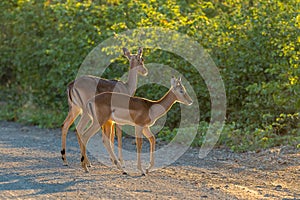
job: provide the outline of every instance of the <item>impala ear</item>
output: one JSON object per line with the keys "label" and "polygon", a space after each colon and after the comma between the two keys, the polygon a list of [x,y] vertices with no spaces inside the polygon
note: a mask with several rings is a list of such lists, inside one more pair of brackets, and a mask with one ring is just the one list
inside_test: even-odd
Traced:
{"label": "impala ear", "polygon": [[176,87],[177,80],[176,80],[175,76],[172,76],[171,81],[171,85],[172,87]]}
{"label": "impala ear", "polygon": [[180,76],[177,80],[178,83],[181,83],[181,78]]}
{"label": "impala ear", "polygon": [[128,49],[124,47],[125,48],[122,48],[125,58],[126,56],[129,60],[131,56],[129,49],[128,51]]}
{"label": "impala ear", "polygon": [[142,47],[139,47],[138,52],[139,53],[137,53],[139,57],[142,57],[143,49]]}

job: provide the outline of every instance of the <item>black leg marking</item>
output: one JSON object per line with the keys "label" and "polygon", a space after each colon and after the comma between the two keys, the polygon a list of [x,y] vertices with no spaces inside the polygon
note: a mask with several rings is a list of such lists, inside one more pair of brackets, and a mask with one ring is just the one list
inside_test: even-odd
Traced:
{"label": "black leg marking", "polygon": [[65,149],[63,149],[62,151],[61,149],[61,154],[64,155],[65,155]]}
{"label": "black leg marking", "polygon": [[114,164],[117,165],[117,160],[114,160]]}
{"label": "black leg marking", "polygon": [[81,157],[81,162],[85,161],[84,160],[84,156]]}
{"label": "black leg marking", "polygon": [[63,161],[66,159],[62,156],[63,157],[61,157]]}

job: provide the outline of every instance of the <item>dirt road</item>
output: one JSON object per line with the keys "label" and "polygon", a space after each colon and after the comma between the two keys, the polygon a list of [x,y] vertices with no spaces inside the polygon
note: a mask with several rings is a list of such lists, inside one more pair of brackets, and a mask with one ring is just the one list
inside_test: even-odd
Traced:
{"label": "dirt road", "polygon": [[[151,172],[146,177],[138,174],[123,175],[115,168],[105,166],[90,156],[93,166],[89,173],[84,173],[80,165],[80,155],[77,141],[74,133],[70,132],[68,136],[67,154],[70,166],[63,166],[60,153],[60,130],[51,130],[28,126],[24,126],[17,123],[7,122],[0,122],[0,199],[287,199],[300,199],[300,151],[289,147],[279,147],[259,152],[235,153],[222,149],[214,149],[205,159],[198,159],[198,149],[190,149],[173,164]],[[131,145],[131,139],[124,139],[125,145]]]}

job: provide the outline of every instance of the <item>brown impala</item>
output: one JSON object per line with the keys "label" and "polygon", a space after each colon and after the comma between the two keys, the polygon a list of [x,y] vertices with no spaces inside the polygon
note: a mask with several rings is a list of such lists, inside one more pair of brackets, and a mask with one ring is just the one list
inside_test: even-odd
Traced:
{"label": "brown impala", "polygon": [[[181,78],[177,79],[172,76],[171,83],[171,87],[169,90],[160,100],[156,101],[149,100],[144,98],[134,97],[128,95],[117,93],[107,92],[99,94],[92,98],[87,103],[87,113],[83,114],[82,118],[88,118],[92,120],[90,127],[82,134],[76,134],[81,137],[82,167],[87,171],[88,160],[86,158],[86,147],[87,143],[92,136],[97,133],[100,128],[102,127],[106,136],[103,137],[103,141],[106,147],[110,148],[110,135],[113,130],[113,124],[116,123],[122,125],[128,124],[129,125],[135,126],[135,132],[137,148],[137,167],[144,176],[145,174],[141,166],[141,156],[140,158],[142,143],[142,132],[150,143],[150,164],[146,171],[147,174],[154,164],[155,137],[150,130],[150,127],[154,124],[156,120],[167,113],[174,103],[179,102],[187,105],[191,105],[193,101],[186,91],[181,81]],[[117,162],[114,156],[110,156],[114,159],[113,162]],[[125,173],[122,168],[117,167]],[[112,150],[108,151],[113,154]],[[84,122],[80,121],[79,124]]]}
{"label": "brown impala", "polygon": [[[61,152],[64,165],[67,165],[66,152],[65,154],[66,146],[66,138],[69,128],[74,121],[79,115],[85,112],[86,104],[89,99],[100,93],[107,92],[118,92],[127,94],[132,96],[135,93],[137,85],[137,75],[140,74],[144,76],[148,73],[147,69],[145,68],[142,56],[142,48],[139,48],[137,55],[131,55],[127,48],[123,48],[124,55],[129,59],[130,65],[128,80],[126,83],[120,81],[114,80],[109,80],[93,76],[83,76],[77,79],[69,84],[67,90],[69,109],[68,114],[63,124],[62,129],[62,148]],[[120,126],[116,125],[116,129],[118,140],[118,151],[119,159],[122,163],[123,161],[121,148],[122,144],[122,131]],[[83,132],[85,127],[89,120],[81,119],[82,123],[77,125],[76,129],[81,133]],[[86,158],[86,159],[90,166],[87,156]],[[120,165],[120,163],[118,162],[114,164]]]}

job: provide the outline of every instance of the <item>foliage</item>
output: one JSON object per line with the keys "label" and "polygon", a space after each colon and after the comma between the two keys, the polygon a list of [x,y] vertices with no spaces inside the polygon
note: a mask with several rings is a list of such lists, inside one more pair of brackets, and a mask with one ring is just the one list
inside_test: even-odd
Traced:
{"label": "foliage", "polygon": [[[1,24],[0,95],[0,119],[14,120],[46,127],[59,127],[67,113],[66,85],[75,78],[79,67],[87,54],[102,41],[123,31],[136,28],[157,26],[178,31],[191,37],[201,44],[210,54],[219,68],[226,88],[227,96],[227,122],[218,144],[224,145],[236,150],[243,150],[269,147],[274,145],[289,144],[299,146],[300,74],[299,62],[300,24],[299,6],[296,0],[261,1],[257,0],[242,1],[238,0],[210,1],[201,0],[197,1],[149,0],[143,2],[130,0],[95,1],[87,0],[81,1],[69,0],[65,1],[3,0],[0,4],[2,11],[0,15]],[[205,83],[193,70],[192,65],[174,54],[157,50],[145,49],[146,63],[156,62],[171,66],[185,75],[194,89],[200,102],[201,120],[197,136],[192,145],[201,146],[210,118],[210,98]],[[181,108],[176,105],[168,114],[167,127],[159,135],[165,139],[171,139],[176,132],[180,119],[176,114]],[[120,68],[110,68],[104,75],[108,78],[119,78],[126,70],[129,62],[121,58],[111,65]],[[159,99],[165,92],[161,87],[146,86],[137,91],[137,95],[153,99]]]}
{"label": "foliage", "polygon": [[[273,146],[290,145],[296,147],[299,145],[300,137],[300,133],[299,129],[292,128],[288,127],[295,124],[299,121],[299,113],[292,115],[282,115],[275,120],[278,122],[275,122],[270,125],[265,125],[261,128],[255,128],[255,130],[244,128],[235,128],[238,126],[234,123],[225,125],[224,129],[219,141],[219,145],[224,146],[230,147],[231,150],[238,151],[243,151],[254,150],[262,148],[268,148]],[[283,133],[283,129],[287,131],[286,133]]]}

